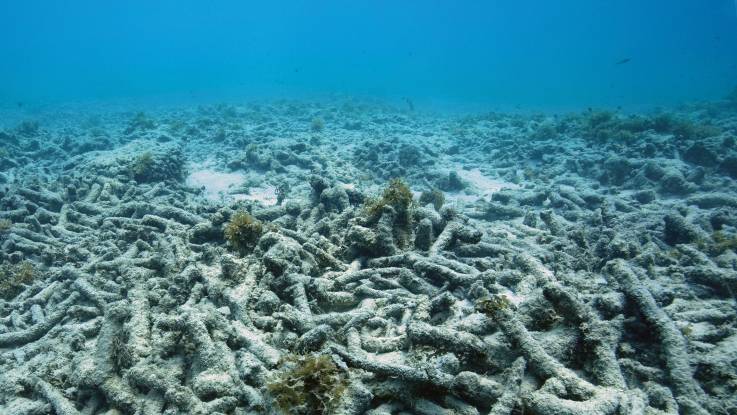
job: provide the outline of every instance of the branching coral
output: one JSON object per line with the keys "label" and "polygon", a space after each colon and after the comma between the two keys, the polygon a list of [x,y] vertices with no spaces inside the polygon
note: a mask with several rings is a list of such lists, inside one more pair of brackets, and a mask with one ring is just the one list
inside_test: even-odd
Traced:
{"label": "branching coral", "polygon": [[348,387],[347,374],[338,368],[329,355],[293,356],[286,357],[282,363],[282,368],[272,380],[267,384],[267,388],[279,410],[285,414],[330,414]]}
{"label": "branching coral", "polygon": [[225,225],[224,235],[230,246],[237,251],[243,252],[252,248],[255,246],[263,232],[263,226],[261,222],[248,213],[243,211],[239,211],[232,215],[231,220]]}

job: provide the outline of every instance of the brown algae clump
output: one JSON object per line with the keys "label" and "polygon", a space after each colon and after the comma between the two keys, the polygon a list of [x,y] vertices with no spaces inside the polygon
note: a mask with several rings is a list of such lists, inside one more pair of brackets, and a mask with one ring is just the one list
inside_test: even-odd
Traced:
{"label": "brown algae clump", "polygon": [[737,252],[737,236],[727,234],[721,231],[713,232],[712,239],[713,243],[709,247],[713,253],[719,255],[724,253],[730,250]]}
{"label": "brown algae clump", "polygon": [[365,210],[368,215],[374,218],[380,216],[381,212],[385,206],[389,206],[393,208],[397,214],[397,218],[400,223],[408,224],[410,221],[410,212],[413,200],[413,195],[408,185],[402,179],[396,178],[390,181],[386,189],[384,190],[381,198],[368,200],[365,205]]}
{"label": "brown algae clump", "polygon": [[149,150],[137,156],[134,160],[131,167],[131,172],[134,178],[138,181],[144,180],[149,174],[152,169],[154,163],[154,159],[153,155]]}
{"label": "brown algae clump", "polygon": [[33,266],[29,261],[24,261],[16,265],[4,264],[0,265],[0,297],[7,300],[12,298],[19,293],[24,284],[29,284],[33,281],[35,271]]}
{"label": "brown algae clump", "polygon": [[425,206],[423,205],[432,204],[435,210],[438,211],[441,209],[445,202],[445,197],[443,192],[438,189],[434,188],[429,191],[423,191],[419,199],[420,205]]}
{"label": "brown algae clump", "polygon": [[267,385],[267,389],[271,395],[278,409],[285,414],[296,414],[303,415],[332,413],[347,387],[347,374],[338,368],[329,356],[323,355],[298,356],[293,355],[286,358],[282,363],[282,370]]}
{"label": "brown algae clump", "polygon": [[512,308],[514,306],[511,302],[506,296],[502,295],[495,295],[490,297],[486,297],[479,300],[476,305],[476,310],[484,314],[489,317],[493,317],[497,312],[508,309]]}
{"label": "brown algae clump", "polygon": [[132,367],[134,362],[132,353],[128,345],[130,336],[126,329],[119,331],[112,337],[111,341],[110,350],[111,360],[115,368],[118,373],[125,369]]}
{"label": "brown algae clump", "polygon": [[250,214],[244,211],[239,211],[232,215],[231,220],[225,225],[224,235],[231,247],[238,251],[242,252],[252,248],[255,246],[263,232],[263,226],[261,222],[256,219]]}

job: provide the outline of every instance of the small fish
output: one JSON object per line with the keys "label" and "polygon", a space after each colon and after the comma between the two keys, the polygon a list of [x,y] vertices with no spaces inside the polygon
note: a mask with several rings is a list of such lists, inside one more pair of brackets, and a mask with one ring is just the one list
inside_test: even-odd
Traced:
{"label": "small fish", "polygon": [[20,101],[19,100],[16,104],[18,108],[22,108],[24,105],[24,103]]}
{"label": "small fish", "polygon": [[631,60],[631,58],[626,58],[616,62],[615,66],[616,65],[622,65],[630,62]]}

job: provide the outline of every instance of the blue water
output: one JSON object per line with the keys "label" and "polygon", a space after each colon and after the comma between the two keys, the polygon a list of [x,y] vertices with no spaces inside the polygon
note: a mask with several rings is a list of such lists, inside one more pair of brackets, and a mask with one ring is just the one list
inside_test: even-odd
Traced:
{"label": "blue water", "polygon": [[638,0],[418,1],[352,0],[248,2],[244,1],[120,1],[76,0],[64,1],[7,1],[0,3],[0,105],[168,97],[219,100],[261,98],[323,97],[335,94],[399,100],[406,96],[419,105],[441,104],[511,108],[557,109],[597,106],[645,107],[724,97],[737,83],[737,12],[734,0]]}

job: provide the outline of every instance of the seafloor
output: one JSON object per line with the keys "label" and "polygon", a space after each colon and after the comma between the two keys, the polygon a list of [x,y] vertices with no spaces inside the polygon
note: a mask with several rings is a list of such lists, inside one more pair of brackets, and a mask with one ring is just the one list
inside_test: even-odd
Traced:
{"label": "seafloor", "polygon": [[285,102],[147,110],[143,112],[49,110],[25,115],[0,133],[0,414],[8,414],[426,414],[737,414],[737,98],[643,115],[590,111],[562,116],[501,114],[459,115],[425,113],[378,103],[352,100],[325,103]]}

